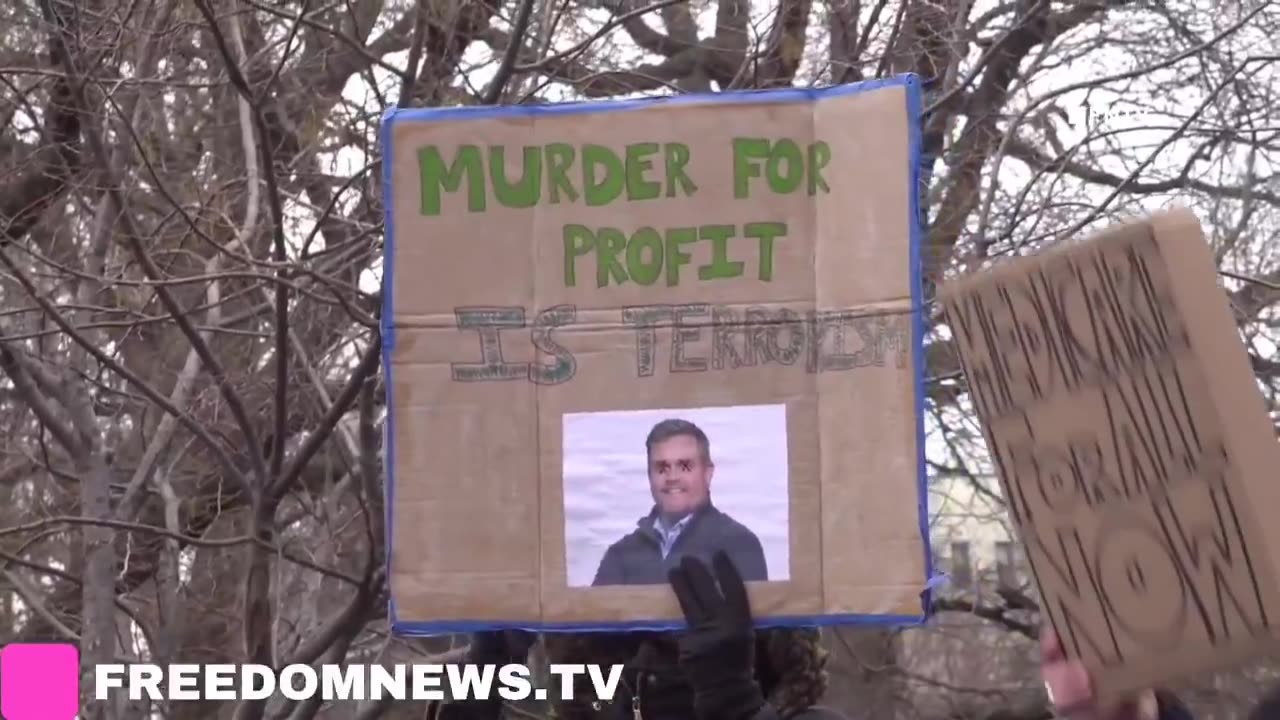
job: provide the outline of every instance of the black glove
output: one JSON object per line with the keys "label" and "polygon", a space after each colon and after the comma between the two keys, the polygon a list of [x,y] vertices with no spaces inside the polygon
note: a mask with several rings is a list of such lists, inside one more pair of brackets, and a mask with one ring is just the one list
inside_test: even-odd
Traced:
{"label": "black glove", "polygon": [[482,664],[498,664],[525,663],[529,651],[536,640],[536,635],[525,631],[514,630],[512,631],[489,631],[472,634],[471,644],[468,654],[468,662]]}
{"label": "black glove", "polygon": [[1170,691],[1159,689],[1155,691],[1158,707],[1158,720],[1195,720],[1190,710],[1179,698]]}
{"label": "black glove", "polygon": [[714,579],[703,562],[686,556],[679,567],[669,571],[669,579],[690,628],[679,638],[679,663],[693,689],[695,712],[700,720],[747,720],[766,704],[762,692],[754,677],[755,635],[746,587],[726,553],[719,551],[713,557]]}
{"label": "black glove", "polygon": [[[532,633],[521,631],[486,631],[473,634],[465,661],[469,663],[500,665],[525,662],[529,651],[536,638]],[[501,717],[503,702],[497,694],[487,699],[458,699],[445,703],[439,703],[437,711],[434,715],[435,720],[497,720]]]}

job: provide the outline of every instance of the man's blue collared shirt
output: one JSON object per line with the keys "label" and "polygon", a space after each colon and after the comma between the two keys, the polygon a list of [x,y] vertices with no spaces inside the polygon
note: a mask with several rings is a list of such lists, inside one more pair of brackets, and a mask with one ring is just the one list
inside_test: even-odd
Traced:
{"label": "man's blue collared shirt", "polygon": [[654,530],[657,532],[661,541],[661,551],[663,559],[667,558],[674,544],[680,535],[690,522],[692,515],[688,515],[667,529],[660,518],[655,518],[653,525]]}

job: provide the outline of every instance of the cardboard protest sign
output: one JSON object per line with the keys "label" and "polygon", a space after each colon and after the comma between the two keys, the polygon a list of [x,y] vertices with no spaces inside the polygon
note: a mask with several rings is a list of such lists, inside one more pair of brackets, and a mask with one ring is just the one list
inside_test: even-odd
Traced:
{"label": "cardboard protest sign", "polygon": [[940,295],[1008,505],[1040,591],[1043,616],[1061,638],[1068,655],[1085,661],[1104,702],[1180,677],[1213,671],[1275,649],[1273,631],[1280,609],[1277,587],[1280,526],[1262,519],[1280,504],[1280,450],[1225,295],[1217,283],[1214,259],[1193,213],[1177,210],[1129,222],[1038,255],[1008,261],[945,286]]}
{"label": "cardboard protest sign", "polygon": [[922,368],[917,209],[919,87],[914,76],[866,85],[590,104],[393,111],[383,120],[386,235],[383,326],[388,403],[386,442],[390,607],[395,631],[409,635],[505,627],[533,629],[658,629],[684,626],[664,569],[679,556],[727,549],[747,581],[761,625],[918,618],[929,569],[922,446]]}

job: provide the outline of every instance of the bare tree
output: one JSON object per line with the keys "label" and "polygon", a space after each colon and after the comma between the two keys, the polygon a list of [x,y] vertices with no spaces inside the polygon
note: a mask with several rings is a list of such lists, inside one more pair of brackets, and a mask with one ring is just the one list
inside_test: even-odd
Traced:
{"label": "bare tree", "polygon": [[[0,339],[3,519],[0,523],[0,640],[74,639],[88,660],[291,663],[402,661],[456,650],[457,640],[407,641],[387,634],[380,437],[384,389],[378,374],[382,222],[378,120],[387,107],[495,104],[830,84],[914,71],[926,84],[922,186],[929,281],[1167,202],[1189,205],[1209,222],[1223,279],[1260,383],[1275,408],[1280,374],[1276,343],[1280,266],[1272,238],[1277,221],[1271,153],[1277,150],[1272,48],[1280,17],[1267,2],[1199,3],[1188,0],[991,0],[789,0],[755,4],[740,0],[488,0],[292,2],[257,0],[17,0],[0,8],[6,42],[0,45]],[[854,718],[1049,718],[1035,679],[1036,594],[1025,586],[938,596],[935,621],[906,631],[833,631],[832,698]],[[931,458],[939,494],[971,524],[999,526],[1004,513],[954,356],[935,317],[927,348],[930,433],[946,451]],[[152,707],[171,718],[420,718],[425,709],[412,703],[294,703],[276,701]],[[1188,691],[1210,718],[1234,718],[1271,671],[1261,667],[1204,680]],[[145,708],[89,704],[85,718],[141,717]]]}

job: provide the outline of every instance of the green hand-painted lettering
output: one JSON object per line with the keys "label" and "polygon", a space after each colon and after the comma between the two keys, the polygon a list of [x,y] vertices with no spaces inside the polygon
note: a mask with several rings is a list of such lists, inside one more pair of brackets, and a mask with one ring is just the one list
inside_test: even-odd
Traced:
{"label": "green hand-painted lettering", "polygon": [[787,232],[787,224],[780,222],[760,222],[746,224],[743,233],[746,237],[759,238],[759,280],[768,281],[772,280],[773,270],[774,242],[775,238],[785,236]]}
{"label": "green hand-painted lettering", "polygon": [[569,224],[564,226],[562,233],[564,246],[564,280],[566,287],[574,287],[576,283],[576,258],[586,254],[595,248],[595,237],[588,227],[577,224]]}
{"label": "green hand-painted lettering", "polygon": [[506,156],[506,148],[502,146],[489,147],[489,158],[490,174],[495,196],[500,204],[509,208],[528,208],[536,205],[541,195],[542,163],[541,147],[536,146],[525,146],[522,155],[522,169],[519,182],[513,184],[507,179]]}
{"label": "green hand-painted lettering", "polygon": [[659,197],[661,192],[661,183],[645,179],[645,174],[653,169],[653,162],[646,157],[656,153],[659,149],[658,143],[639,143],[626,146],[626,191],[629,200],[649,200]]}
{"label": "green hand-painted lettering", "polygon": [[746,262],[732,258],[729,241],[736,237],[753,238],[758,241],[759,279],[767,282],[773,280],[777,240],[786,236],[788,229],[785,222],[756,222],[744,225],[739,233],[737,226],[712,224],[695,227],[686,226],[661,229],[645,226],[628,235],[616,227],[602,227],[594,230],[578,224],[565,225],[563,232],[565,286],[576,286],[576,264],[578,259],[595,254],[597,286],[603,288],[610,284],[623,285],[629,280],[641,285],[652,285],[665,273],[667,287],[679,286],[681,267],[690,265],[693,256],[685,247],[701,241],[710,245],[710,261],[698,267],[697,278],[704,281],[744,277]]}
{"label": "green hand-painted lettering", "polygon": [[[622,160],[608,148],[600,145],[589,144],[583,146],[581,153],[584,175],[584,186],[583,190],[587,206],[605,206],[617,199],[625,187],[625,170]],[[597,174],[603,169],[603,178]]]}
{"label": "green hand-painted lettering", "polygon": [[805,176],[804,155],[799,146],[791,139],[782,139],[773,145],[770,151],[766,167],[767,180],[771,189],[778,194],[788,194],[795,191],[803,181]]}
{"label": "green hand-painted lettering", "polygon": [[617,256],[624,250],[627,244],[627,238],[620,230],[610,227],[600,228],[596,235],[597,273],[597,285],[602,288],[608,285],[611,277],[619,286],[627,281],[627,273]]}
{"label": "green hand-painted lettering", "polygon": [[672,143],[664,145],[666,173],[666,197],[675,197],[678,184],[685,196],[691,196],[696,192],[697,187],[687,173],[685,168],[689,161],[691,156],[688,146],[682,143]]}
{"label": "green hand-painted lettering", "polygon": [[697,231],[691,227],[677,227],[666,230],[665,262],[666,266],[666,285],[672,287],[679,285],[680,266],[689,264],[692,255],[681,250],[681,246],[698,241]]}
{"label": "green hand-painted lettering", "polygon": [[[627,244],[626,254],[627,262],[627,271],[632,280],[638,284],[647,286],[653,284],[662,272],[663,262],[663,238],[653,227],[642,227],[633,234]],[[646,249],[648,253],[648,260],[644,258]]]}
{"label": "green hand-painted lettering", "polygon": [[809,146],[808,153],[809,172],[808,195],[815,195],[819,187],[825,193],[830,193],[830,188],[822,175],[822,171],[831,159],[831,149],[825,141],[817,141]]}
{"label": "green hand-painted lettering", "polygon": [[822,170],[831,160],[831,149],[825,141],[817,141],[802,148],[795,140],[785,138],[772,142],[763,138],[733,138],[732,143],[734,187],[734,197],[739,199],[750,198],[751,179],[761,177],[762,171],[760,165],[764,165],[763,174],[770,189],[777,194],[789,194],[798,190],[802,184],[807,184],[809,194],[814,195],[820,187],[825,192],[830,192],[829,187],[822,175]]}
{"label": "green hand-painted lettering", "polygon": [[[644,201],[663,197],[690,196],[698,190],[687,171],[690,155],[688,146],[678,143],[641,142],[627,145],[624,150],[617,152],[603,145],[585,144],[580,149],[569,143],[558,142],[540,146],[521,146],[519,169],[512,158],[515,149],[500,145],[489,146],[461,145],[453,149],[451,159],[435,145],[422,148],[418,153],[422,214],[433,216],[441,214],[444,194],[457,192],[466,187],[467,207],[470,212],[485,212],[491,197],[501,206],[516,209],[532,208],[544,200],[551,204],[574,203],[580,200],[593,207],[605,206],[622,198],[633,201]],[[760,170],[748,168],[757,177]],[[763,143],[767,160],[768,143]]]}
{"label": "green hand-painted lettering", "polygon": [[577,200],[578,194],[568,176],[568,171],[572,166],[575,154],[574,147],[567,143],[552,143],[545,147],[546,156],[547,178],[550,191],[550,202],[558,205],[561,201],[561,192],[569,203]]}
{"label": "green hand-painted lettering", "polygon": [[761,172],[757,164],[750,163],[751,159],[767,159],[769,152],[769,140],[762,138],[736,138],[732,139],[733,157],[734,197],[740,199],[748,198],[750,194],[750,178],[759,177]]}
{"label": "green hand-painted lettering", "polygon": [[712,259],[710,263],[699,268],[698,275],[700,280],[724,279],[738,277],[743,274],[744,263],[740,261],[729,261],[727,241],[735,235],[736,228],[732,225],[705,225],[700,228],[700,235],[702,239],[712,241]]}
{"label": "green hand-painted lettering", "polygon": [[486,207],[486,193],[482,155],[478,146],[464,145],[459,147],[452,163],[447,166],[437,146],[432,145],[419,150],[418,154],[421,189],[421,213],[430,217],[441,214],[442,192],[457,192],[465,180],[467,185],[468,209],[472,212],[483,212]]}

